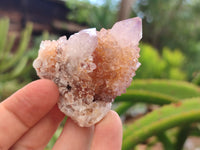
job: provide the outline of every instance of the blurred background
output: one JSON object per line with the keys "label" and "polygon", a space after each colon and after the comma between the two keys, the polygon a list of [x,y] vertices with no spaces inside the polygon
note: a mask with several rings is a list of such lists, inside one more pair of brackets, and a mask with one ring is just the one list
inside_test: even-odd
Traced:
{"label": "blurred background", "polygon": [[[138,16],[143,19],[143,36],[141,44],[140,42],[141,54],[140,61],[142,65],[136,73],[135,79],[165,79],[185,81],[200,86],[200,80],[200,1],[198,0],[11,0],[1,0],[0,3],[0,101],[6,98],[12,93],[26,84],[38,78],[32,66],[32,62],[36,58],[41,40],[50,39],[56,39],[60,36],[65,35],[68,37],[72,34],[86,28],[95,27],[98,29],[104,28],[109,29],[117,21]],[[146,110],[146,107],[141,106],[137,113]]]}

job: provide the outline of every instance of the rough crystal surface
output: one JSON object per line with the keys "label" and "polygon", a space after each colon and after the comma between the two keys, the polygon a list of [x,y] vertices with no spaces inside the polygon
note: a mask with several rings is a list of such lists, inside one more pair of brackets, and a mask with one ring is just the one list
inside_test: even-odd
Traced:
{"label": "rough crystal surface", "polygon": [[34,61],[33,66],[36,70],[39,77],[42,78],[46,78],[54,81],[58,85],[60,94],[60,99],[58,103],[60,110],[70,117],[81,126],[88,127],[100,121],[107,113],[111,108],[111,104],[115,98],[125,92],[127,87],[129,86],[136,71],[140,64],[138,61],[139,55],[138,43],[142,36],[142,26],[140,18],[133,18],[118,22],[110,30],[102,29],[97,32],[95,28],[83,30],[71,36],[67,40],[65,36],[61,37],[56,41],[42,41],[37,59]]}

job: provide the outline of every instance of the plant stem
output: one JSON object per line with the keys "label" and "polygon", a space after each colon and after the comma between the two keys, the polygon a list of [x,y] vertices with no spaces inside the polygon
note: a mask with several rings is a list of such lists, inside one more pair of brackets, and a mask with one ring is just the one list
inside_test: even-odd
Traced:
{"label": "plant stem", "polygon": [[167,150],[173,150],[173,144],[169,138],[166,134],[167,133],[162,132],[158,134],[157,133],[157,138],[162,144],[164,149]]}
{"label": "plant stem", "polygon": [[175,144],[175,150],[182,150],[185,142],[190,132],[190,126],[188,125],[184,125],[186,126],[181,127],[177,135],[176,140],[177,140]]}

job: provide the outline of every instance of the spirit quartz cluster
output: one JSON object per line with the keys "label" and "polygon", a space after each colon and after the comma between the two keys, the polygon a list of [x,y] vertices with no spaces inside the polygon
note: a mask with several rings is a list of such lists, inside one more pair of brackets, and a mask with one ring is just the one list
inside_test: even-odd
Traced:
{"label": "spirit quartz cluster", "polygon": [[140,48],[138,46],[140,40],[142,36],[142,24],[140,18],[133,18],[118,22],[109,30],[103,29],[98,31],[94,28],[83,30],[71,36],[67,39],[65,36],[61,37],[57,40],[49,41],[42,41],[40,47],[38,56],[33,65],[36,70],[39,77],[49,79],[55,82],[59,88],[60,96],[58,104],[59,109],[68,116],[72,118],[79,126],[88,127],[100,121],[107,113],[111,108],[111,104],[114,100],[116,96],[119,96],[126,91],[126,89],[130,84],[135,73],[140,64],[138,61]]}

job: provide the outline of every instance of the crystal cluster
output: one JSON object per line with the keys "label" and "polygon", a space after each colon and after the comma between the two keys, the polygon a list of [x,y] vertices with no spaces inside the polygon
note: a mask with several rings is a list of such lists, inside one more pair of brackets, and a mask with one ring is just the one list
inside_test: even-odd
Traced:
{"label": "crystal cluster", "polygon": [[109,30],[103,29],[97,32],[95,28],[83,30],[71,36],[67,40],[65,36],[61,37],[56,41],[42,41],[40,47],[38,58],[34,61],[33,65],[36,70],[39,77],[42,78],[46,78],[54,81],[59,86],[60,98],[58,104],[60,110],[70,117],[81,126],[88,127],[100,121],[107,113],[111,108],[111,104],[117,95],[119,96],[126,91],[126,89],[130,84],[135,73],[140,64],[138,61],[139,53],[140,49],[137,47],[142,36],[142,24],[140,18],[133,18],[118,22]]}

